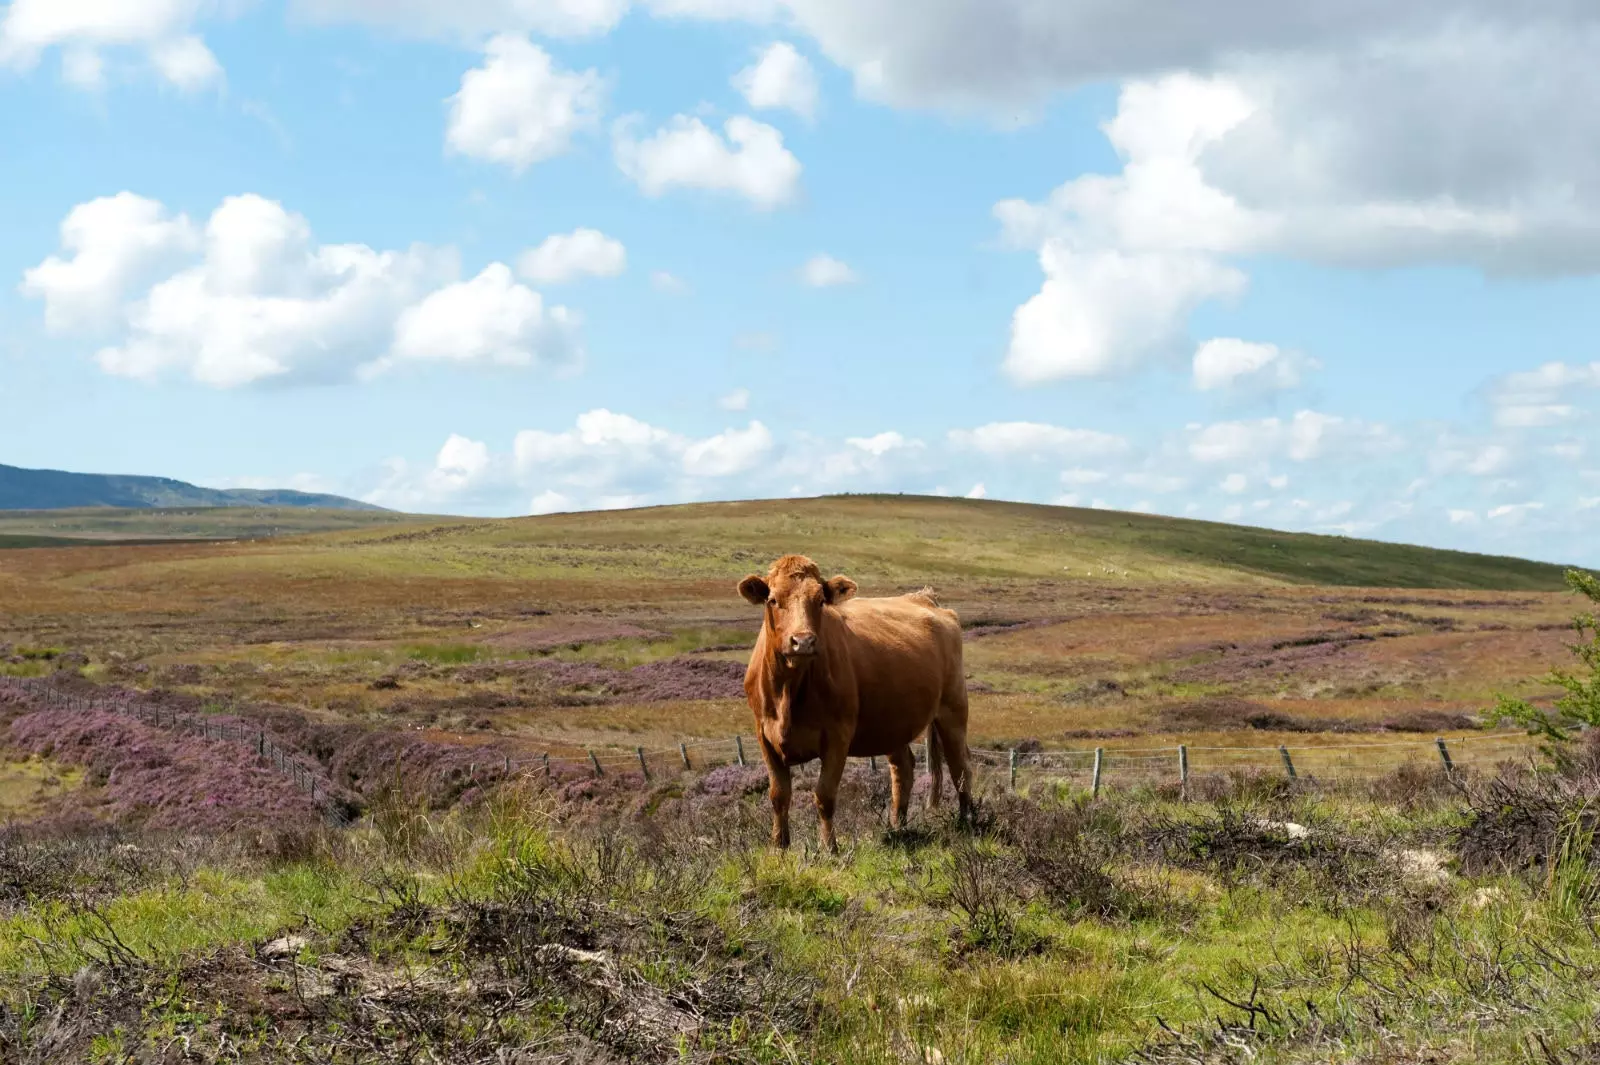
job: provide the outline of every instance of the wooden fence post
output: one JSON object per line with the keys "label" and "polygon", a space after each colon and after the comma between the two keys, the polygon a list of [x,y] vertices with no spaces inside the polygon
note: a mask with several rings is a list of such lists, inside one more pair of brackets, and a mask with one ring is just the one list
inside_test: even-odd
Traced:
{"label": "wooden fence post", "polygon": [[636,748],[636,754],[640,765],[643,778],[645,782],[649,782],[651,778],[646,760],[645,752],[641,745]]}
{"label": "wooden fence post", "polygon": [[545,751],[542,756],[543,769],[546,779],[552,779],[552,772],[549,753]]}
{"label": "wooden fence post", "polygon": [[1178,757],[1181,793],[1186,799],[1187,795],[1187,783],[1189,775],[1189,768],[1188,751],[1186,745],[1179,745],[1178,752]]}
{"label": "wooden fence post", "polygon": [[1016,786],[1018,767],[1018,752],[1014,748],[1009,750],[1009,781],[1011,789],[1014,790]]}
{"label": "wooden fence post", "polygon": [[692,770],[692,766],[686,743],[680,743],[679,748],[685,770]]}
{"label": "wooden fence post", "polygon": [[1443,737],[1437,737],[1436,743],[1442,762],[1447,773],[1453,773],[1454,768],[1452,758],[1447,747],[1446,742]]}
{"label": "wooden fence post", "polygon": [[594,771],[595,777],[600,777],[604,775],[603,770],[594,751],[592,749],[588,751]]}
{"label": "wooden fence post", "polygon": [[1297,773],[1289,751],[1286,745],[1280,745],[1279,750],[1282,760],[1286,769],[1287,776],[1292,780],[1297,778]]}
{"label": "wooden fence post", "polygon": [[1097,746],[1094,753],[1092,785],[1092,797],[1097,798],[1101,787],[1104,749]]}
{"label": "wooden fence post", "polygon": [[743,766],[746,764],[744,750],[741,735],[735,735],[737,764]]}
{"label": "wooden fence post", "polygon": [[503,756],[503,778],[509,778],[511,774],[511,761],[509,755]]}

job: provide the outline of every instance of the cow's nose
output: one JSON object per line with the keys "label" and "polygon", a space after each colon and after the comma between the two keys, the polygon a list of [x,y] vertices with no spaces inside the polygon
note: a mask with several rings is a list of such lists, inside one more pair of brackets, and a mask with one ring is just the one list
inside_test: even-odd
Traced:
{"label": "cow's nose", "polygon": [[815,653],[816,643],[816,638],[814,634],[800,634],[790,636],[790,650],[792,654],[808,655]]}

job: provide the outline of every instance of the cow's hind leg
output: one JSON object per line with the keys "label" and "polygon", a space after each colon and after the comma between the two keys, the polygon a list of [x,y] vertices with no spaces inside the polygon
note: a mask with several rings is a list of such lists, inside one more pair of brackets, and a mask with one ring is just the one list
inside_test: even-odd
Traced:
{"label": "cow's hind leg", "polygon": [[892,792],[890,828],[900,829],[905,827],[914,780],[915,759],[909,745],[905,745],[889,754]]}
{"label": "cow's hind leg", "polygon": [[775,847],[788,848],[790,841],[790,828],[789,815],[792,792],[791,770],[780,755],[763,737],[760,742],[761,751],[769,773],[769,797],[772,809],[772,821],[771,842]]}
{"label": "cow's hind leg", "polygon": [[926,747],[930,784],[928,796],[928,809],[937,810],[941,804],[943,787],[943,767],[944,761],[940,743],[931,722],[926,734]]}
{"label": "cow's hind leg", "polygon": [[967,722],[966,701],[963,693],[958,705],[948,704],[942,708],[930,729],[930,734],[936,734],[938,744],[949,763],[952,781],[958,794],[959,804],[959,820],[963,823],[971,823],[973,816],[971,793],[972,773],[967,741]]}
{"label": "cow's hind leg", "polygon": [[847,759],[847,747],[834,745],[823,753],[818,781],[816,787],[815,796],[819,819],[819,846],[828,852],[836,854],[838,850],[833,825],[833,820],[838,790]]}

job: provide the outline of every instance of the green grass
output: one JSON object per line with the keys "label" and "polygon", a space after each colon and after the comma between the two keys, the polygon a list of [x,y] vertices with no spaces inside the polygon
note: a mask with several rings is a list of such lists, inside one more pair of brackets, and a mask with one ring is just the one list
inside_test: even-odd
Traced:
{"label": "green grass", "polygon": [[[881,837],[857,824],[837,859],[808,852],[805,832],[791,853],[770,852],[742,830],[708,847],[716,821],[682,824],[682,811],[621,825],[552,819],[548,801],[502,798],[478,813],[380,818],[317,859],[265,865],[205,864],[82,911],[47,901],[0,918],[0,998],[50,1006],[40,981],[108,963],[106,929],[150,971],[127,985],[150,997],[139,1023],[92,1032],[96,1045],[131,1051],[176,1039],[212,1047],[221,1026],[271,1036],[270,1022],[229,1013],[257,1001],[201,975],[220,958],[290,932],[306,936],[296,994],[327,997],[330,973],[401,971],[408,986],[460,988],[518,960],[499,952],[488,970],[476,956],[504,926],[461,924],[474,906],[537,923],[536,944],[576,936],[581,949],[617,958],[632,988],[717,988],[716,980],[791,973],[812,981],[813,1028],[767,1031],[754,1013],[707,1037],[738,1053],[729,1060],[885,1063],[910,1060],[980,1063],[1110,1062],[1167,1045],[1157,1018],[1199,1040],[1218,1018],[1246,1021],[1221,998],[1262,1004],[1255,1034],[1233,1032],[1260,1062],[1355,1061],[1395,1044],[1432,1049],[1417,1060],[1518,1062],[1532,1032],[1560,1047],[1580,1042],[1597,1005],[1600,945],[1583,929],[1596,901],[1589,894],[1502,878],[1460,879],[1432,887],[1387,880],[1389,869],[1326,882],[1313,864],[1268,875],[1257,862],[1186,869],[1154,862],[1119,844],[1112,870],[1156,904],[1137,917],[1093,917],[1024,887],[1011,845],[994,838],[973,843],[919,814],[922,836]],[[1412,815],[1356,796],[1301,801],[1295,809],[1268,811],[1362,840],[1437,831],[1458,816],[1445,801]],[[585,1015],[557,978],[524,992],[512,1031],[551,1041]],[[955,902],[958,868],[974,854],[995,864],[984,882],[1004,936],[979,928]],[[432,1024],[399,1035],[442,1040],[474,1019],[455,991],[423,1000]],[[1112,818],[1176,816],[1202,825],[1219,812],[1204,803],[1176,805],[1148,796],[1116,800]],[[349,1039],[373,1021],[332,999],[319,1020],[289,1025],[282,1038],[315,1041],[324,1022]],[[251,963],[233,981],[287,979]],[[1322,1021],[1311,1030],[1293,1019],[1310,1002]],[[1222,1055],[1151,1060],[1245,1061]]]}

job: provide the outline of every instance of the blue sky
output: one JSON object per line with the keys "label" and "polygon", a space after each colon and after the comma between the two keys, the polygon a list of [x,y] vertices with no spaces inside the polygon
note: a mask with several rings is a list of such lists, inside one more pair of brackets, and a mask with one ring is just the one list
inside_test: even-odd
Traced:
{"label": "blue sky", "polygon": [[417,511],[492,514],[838,491],[937,492],[1123,508],[1598,563],[1600,354],[1600,116],[1570,102],[1600,96],[1600,16],[1551,0],[1512,14],[1482,0],[1423,0],[1391,15],[1339,5],[1314,16],[1251,0],[1224,0],[1196,21],[1177,0],[834,2],[825,0],[240,0],[14,0],[0,11],[5,166],[0,168],[1,461],[26,466],[164,474],[206,484],[315,487]]}

